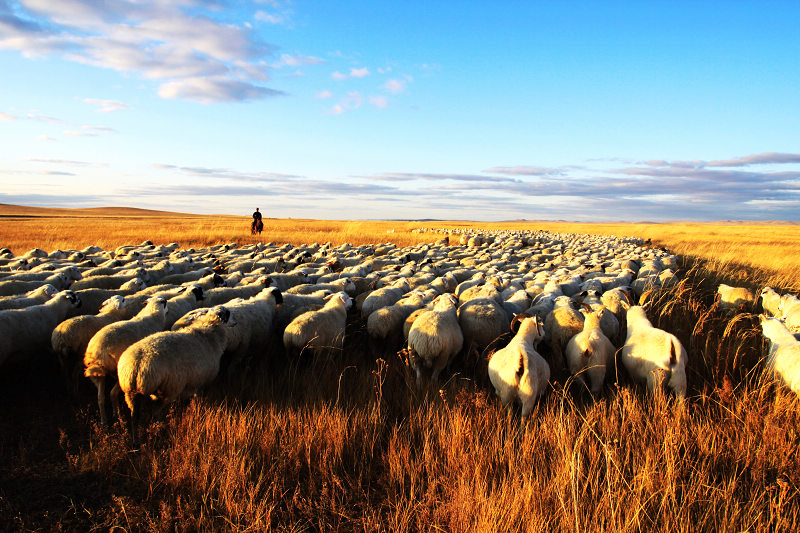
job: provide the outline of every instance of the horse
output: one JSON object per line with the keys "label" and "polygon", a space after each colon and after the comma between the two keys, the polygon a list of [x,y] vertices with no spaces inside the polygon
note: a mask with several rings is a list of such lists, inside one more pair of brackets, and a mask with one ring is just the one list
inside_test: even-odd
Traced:
{"label": "horse", "polygon": [[263,229],[263,221],[260,219],[254,219],[252,223],[251,224],[251,234],[253,235],[258,234],[260,235]]}

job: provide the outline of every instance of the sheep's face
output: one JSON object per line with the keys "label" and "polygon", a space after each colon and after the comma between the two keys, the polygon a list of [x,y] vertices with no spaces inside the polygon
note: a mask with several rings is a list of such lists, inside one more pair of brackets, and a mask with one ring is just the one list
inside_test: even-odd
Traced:
{"label": "sheep's face", "polygon": [[195,297],[196,301],[200,301],[204,299],[205,299],[204,291],[203,291],[202,287],[201,287],[197,285],[192,285],[187,289],[187,293],[192,293]]}
{"label": "sheep's face", "polygon": [[237,324],[233,311],[224,306],[217,306],[208,311],[207,316],[212,317],[212,323],[223,325],[223,324],[229,327],[235,327]]}
{"label": "sheep's face", "polygon": [[759,316],[763,335],[772,340],[775,336],[788,331],[784,323],[779,318],[767,316],[763,314]]}
{"label": "sheep's face", "polygon": [[148,298],[146,308],[151,312],[159,312],[163,315],[167,314],[166,313],[167,307],[167,302],[166,298],[159,296],[156,296]]}
{"label": "sheep's face", "polygon": [[58,295],[63,295],[63,298],[67,300],[71,303],[74,308],[78,308],[83,304],[77,294],[71,291],[64,291]]}
{"label": "sheep's face", "polygon": [[348,310],[352,307],[353,301],[351,297],[345,292],[340,292],[333,296],[343,301],[345,306],[345,309]]}
{"label": "sheep's face", "polygon": [[116,295],[109,298],[102,303],[100,309],[100,313],[105,313],[109,312],[113,310],[118,310],[122,308],[128,304],[122,295]]}

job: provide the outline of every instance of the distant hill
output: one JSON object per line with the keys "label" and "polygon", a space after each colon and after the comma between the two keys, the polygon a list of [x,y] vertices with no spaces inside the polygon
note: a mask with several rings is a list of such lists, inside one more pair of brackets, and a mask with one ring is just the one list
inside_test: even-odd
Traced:
{"label": "distant hill", "polygon": [[176,212],[124,207],[68,208],[34,207],[0,203],[0,217],[200,217],[209,215],[201,215]]}

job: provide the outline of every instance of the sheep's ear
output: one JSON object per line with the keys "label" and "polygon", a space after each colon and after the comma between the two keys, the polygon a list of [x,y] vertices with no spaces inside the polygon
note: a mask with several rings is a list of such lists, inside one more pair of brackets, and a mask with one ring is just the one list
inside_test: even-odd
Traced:
{"label": "sheep's ear", "polygon": [[582,303],[581,306],[587,313],[591,313],[592,311],[592,310],[591,306],[585,303]]}
{"label": "sheep's ear", "polygon": [[630,303],[625,301],[621,301],[620,304],[623,309],[627,311],[627,309],[628,311],[631,307]]}

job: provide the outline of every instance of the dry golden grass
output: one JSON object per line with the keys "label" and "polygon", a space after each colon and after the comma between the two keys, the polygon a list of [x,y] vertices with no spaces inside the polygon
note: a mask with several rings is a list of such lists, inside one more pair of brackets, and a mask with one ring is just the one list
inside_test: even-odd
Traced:
{"label": "dry golden grass", "polygon": [[[92,390],[74,400],[62,389],[53,363],[45,358],[0,374],[0,530],[289,531],[795,531],[800,518],[800,400],[762,375],[764,346],[754,309],[733,317],[721,314],[713,298],[719,282],[774,283],[797,287],[797,228],[790,226],[575,225],[527,222],[512,227],[634,235],[710,261],[686,259],[678,286],[648,294],[654,324],[676,334],[688,350],[689,397],[683,404],[661,394],[649,395],[623,378],[594,403],[569,382],[556,381],[524,431],[519,428],[519,413],[504,410],[490,392],[483,361],[458,362],[441,392],[417,393],[412,375],[399,357],[371,352],[361,320],[350,321],[344,353],[328,361],[287,361],[277,341],[264,349],[244,383],[220,383],[150,427],[141,451],[131,453],[121,427],[107,431],[97,427]],[[106,247],[146,240],[194,245],[246,240],[247,219],[219,219],[212,233],[175,219],[155,218],[128,232],[75,225],[77,233],[59,237],[55,229],[51,244],[15,233],[20,252],[31,247],[65,248],[106,241]],[[260,240],[280,242],[430,242],[440,236],[409,232],[415,227],[464,226],[457,223],[365,223],[269,220]],[[767,254],[779,257],[770,270],[753,268],[765,257],[747,252],[747,236],[770,243]],[[0,220],[0,235],[7,239],[6,221]],[[737,260],[719,257],[728,248]]]}

